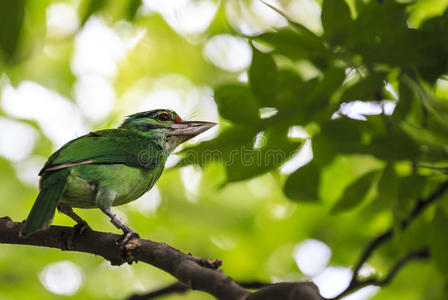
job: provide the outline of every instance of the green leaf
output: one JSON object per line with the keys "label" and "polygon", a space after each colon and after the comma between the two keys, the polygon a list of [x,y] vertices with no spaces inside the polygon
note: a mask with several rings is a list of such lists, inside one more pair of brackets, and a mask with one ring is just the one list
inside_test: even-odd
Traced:
{"label": "green leaf", "polygon": [[325,47],[321,39],[316,36],[305,35],[288,29],[282,29],[277,32],[266,32],[254,38],[257,42],[266,43],[275,48],[275,52],[286,56],[292,59],[310,59],[315,63],[321,64],[322,61],[326,61],[331,54]]}
{"label": "green leaf", "polygon": [[375,72],[360,80],[356,83],[344,91],[340,98],[341,102],[345,101],[362,100],[378,100],[381,96],[381,92],[384,87],[383,82],[387,74],[384,72]]}
{"label": "green leaf", "polygon": [[261,148],[253,149],[253,140],[250,140],[250,144],[245,144],[238,148],[231,151],[225,163],[226,167],[227,182],[234,182],[244,180],[263,174],[280,166],[294,155],[301,144],[300,142],[290,141],[287,136],[288,128],[274,128],[274,129],[264,132]]}
{"label": "green leaf", "polygon": [[90,17],[94,14],[99,11],[108,4],[109,0],[83,0],[80,5],[78,10],[80,11],[78,12],[81,17],[81,24],[84,25]]}
{"label": "green leaf", "polygon": [[306,97],[306,99],[302,100],[304,105],[301,110],[305,121],[314,121],[321,118],[327,119],[328,115],[334,113],[328,109],[332,109],[328,105],[333,95],[341,86],[345,78],[345,69],[337,67],[333,67],[326,70],[323,75],[323,79],[319,83],[315,85],[313,89]]}
{"label": "green leaf", "polygon": [[320,182],[319,175],[319,169],[313,161],[306,165],[301,167],[296,171],[288,177],[284,187],[284,192],[287,197],[294,200],[311,202],[318,201],[319,197],[318,193],[319,189]]}
{"label": "green leaf", "polygon": [[446,234],[446,230],[448,227],[448,213],[441,208],[439,206],[436,213],[431,225],[430,238],[431,253],[434,259],[435,263],[439,270],[443,272],[446,278],[448,278],[448,257],[447,253],[448,245],[448,235]]}
{"label": "green leaf", "polygon": [[278,71],[278,81],[277,96],[277,106],[289,108],[293,105],[296,100],[296,92],[300,87],[303,83],[302,78],[298,75],[296,71],[291,69],[282,70]]}
{"label": "green leaf", "polygon": [[352,22],[348,5],[346,4],[344,0],[324,0],[322,6],[322,23],[324,30],[324,35],[328,41],[332,44],[339,44],[343,42],[347,37],[349,33],[349,26]]}
{"label": "green leaf", "polygon": [[278,77],[276,64],[271,54],[266,54],[261,52],[255,48],[253,48],[253,54],[252,63],[249,70],[249,84],[252,91],[258,98],[262,106],[269,107],[276,107],[276,97],[277,83]]}
{"label": "green leaf", "polygon": [[251,90],[247,87],[239,85],[226,85],[218,88],[215,92],[215,99],[218,106],[218,109],[221,116],[237,124],[243,124],[255,127],[259,119],[259,109],[257,101]]}
{"label": "green leaf", "polygon": [[235,153],[240,152],[242,148],[248,148],[253,146],[253,139],[257,132],[254,128],[243,126],[233,126],[221,132],[218,137],[206,143],[202,143],[196,146],[184,149],[181,153],[184,157],[176,166],[180,167],[192,164],[203,166],[210,162],[219,162],[226,163],[232,160]]}
{"label": "green leaf", "polygon": [[378,171],[371,171],[366,174],[360,177],[346,188],[342,196],[333,207],[331,211],[334,214],[347,211],[353,209],[362,202],[373,183],[374,180],[378,173]]}
{"label": "green leaf", "polygon": [[339,154],[346,154],[357,153],[361,154],[368,153],[369,151],[368,147],[362,144],[362,135],[365,124],[365,122],[344,117],[338,119],[325,122],[322,126],[320,134],[315,136],[313,139],[313,147],[316,161],[320,164],[324,165],[333,159],[333,157]]}
{"label": "green leaf", "polygon": [[139,8],[142,4],[142,0],[129,0],[128,3],[127,10],[126,19],[130,20],[130,21],[134,20],[137,12]]}
{"label": "green leaf", "polygon": [[395,228],[400,229],[400,225],[402,221],[408,217],[416,202],[421,195],[423,189],[426,182],[426,177],[415,174],[406,177],[400,178],[398,192],[398,196],[394,202],[393,210],[394,216],[394,224]]}
{"label": "green leaf", "polygon": [[388,163],[384,169],[379,181],[378,185],[377,190],[378,191],[376,200],[379,206],[388,208],[393,206],[398,196],[398,178],[394,168],[394,163]]}
{"label": "green leaf", "polygon": [[391,128],[386,134],[375,136],[373,137],[369,147],[368,151],[374,155],[378,158],[389,161],[394,160],[414,160],[418,159],[420,152],[419,146],[408,134],[399,128]]}
{"label": "green leaf", "polygon": [[12,58],[14,55],[19,43],[20,35],[23,26],[25,10],[25,0],[13,0],[11,1],[5,0],[0,2],[0,59],[8,60]]}
{"label": "green leaf", "polygon": [[416,96],[413,90],[406,81],[401,78],[400,77],[399,86],[399,99],[397,104],[392,115],[395,120],[404,120],[407,115],[411,109],[413,103]]}

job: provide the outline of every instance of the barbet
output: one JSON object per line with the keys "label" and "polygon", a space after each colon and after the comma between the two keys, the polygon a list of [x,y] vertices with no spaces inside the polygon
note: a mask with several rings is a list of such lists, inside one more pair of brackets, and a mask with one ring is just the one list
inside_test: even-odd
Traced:
{"label": "barbet", "polygon": [[86,226],[86,222],[73,212],[72,208],[98,208],[111,218],[111,224],[124,231],[123,243],[137,234],[123,222],[120,217],[111,212],[111,207],[121,205],[137,199],[152,188],[161,175],[167,158],[177,146],[216,125],[212,122],[192,121],[184,121],[172,110],[152,110],[131,115],[116,129],[95,131],[68,142],[50,157],[40,172],[40,192],[22,229],[21,235],[26,236],[34,232],[47,228],[51,222],[56,209],[72,218],[81,226]]}

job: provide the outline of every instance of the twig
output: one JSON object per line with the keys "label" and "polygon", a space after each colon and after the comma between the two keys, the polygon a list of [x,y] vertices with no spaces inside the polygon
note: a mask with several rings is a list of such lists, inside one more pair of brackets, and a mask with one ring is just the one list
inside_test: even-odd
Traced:
{"label": "twig", "polygon": [[421,260],[429,258],[430,254],[429,250],[426,246],[425,248],[415,251],[409,253],[395,263],[384,278],[381,279],[377,277],[370,277],[363,280],[359,280],[356,276],[350,284],[350,288],[345,290],[336,297],[326,300],[334,300],[339,299],[358,290],[367,286],[372,285],[376,286],[383,287],[389,284],[399,271],[408,263],[414,260]]}
{"label": "twig", "polygon": [[128,300],[148,300],[157,298],[157,297],[175,293],[183,293],[189,290],[190,290],[190,288],[180,282],[177,282],[163,288],[161,288],[157,290],[143,294],[135,294],[128,298]]}
{"label": "twig", "polygon": [[[184,293],[190,290],[190,288],[180,282],[175,282],[175,283],[159,289],[149,292],[141,294],[135,294],[128,298],[128,300],[147,300],[154,299],[158,297],[170,294],[177,293]],[[272,285],[271,283],[268,283],[256,281],[250,281],[246,282],[237,282],[241,287],[248,289],[258,289],[266,287]]]}
{"label": "twig", "polygon": [[[392,227],[387,230],[370,241],[362,253],[358,261],[354,266],[352,278],[347,288],[337,296],[331,299],[338,299],[345,295],[352,293],[357,290],[360,282],[358,278],[360,270],[376,249],[389,240],[394,236],[394,231]],[[412,210],[408,218],[404,219],[400,224],[401,230],[405,230],[413,220],[417,218],[427,207],[435,202],[448,190],[448,180],[443,182],[425,199],[419,198]],[[392,277],[386,282],[390,281],[399,269],[399,268],[391,274]],[[406,263],[409,260],[405,260]]]}

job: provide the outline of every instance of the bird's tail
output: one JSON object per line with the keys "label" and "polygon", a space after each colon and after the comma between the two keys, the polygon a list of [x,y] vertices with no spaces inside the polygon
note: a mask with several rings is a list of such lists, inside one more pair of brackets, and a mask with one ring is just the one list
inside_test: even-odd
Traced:
{"label": "bird's tail", "polygon": [[62,197],[66,187],[66,181],[69,174],[69,169],[62,169],[54,172],[49,172],[43,175],[41,188],[40,192],[19,235],[24,237],[36,231],[42,230],[47,228],[51,222],[57,205]]}

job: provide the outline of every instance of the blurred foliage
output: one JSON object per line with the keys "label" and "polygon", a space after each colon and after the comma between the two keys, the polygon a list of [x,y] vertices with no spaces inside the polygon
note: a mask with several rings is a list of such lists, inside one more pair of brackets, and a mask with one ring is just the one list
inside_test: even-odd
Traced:
{"label": "blurred foliage", "polygon": [[[111,116],[91,125],[96,129],[113,124],[125,112],[135,109],[139,91],[149,92],[155,78],[170,73],[183,74],[194,84],[211,86],[221,119],[219,135],[213,140],[188,147],[183,150],[179,168],[192,164],[200,167],[166,170],[158,184],[163,199],[156,212],[145,214],[132,205],[120,207],[128,222],[143,237],[165,242],[186,252],[201,256],[222,258],[224,272],[238,280],[308,280],[294,261],[294,250],[301,241],[311,238],[323,241],[333,250],[329,265],[351,267],[368,240],[391,226],[397,231],[394,240],[381,249],[369,263],[378,274],[384,274],[400,255],[429,244],[433,255],[431,261],[407,265],[389,286],[377,292],[373,299],[444,299],[447,295],[448,264],[447,257],[448,195],[431,207],[402,233],[398,224],[408,216],[417,199],[426,197],[446,178],[448,158],[448,3],[443,0],[425,0],[405,1],[323,0],[321,15],[322,32],[316,32],[289,17],[287,26],[245,36],[252,50],[252,61],[247,71],[248,81],[242,80],[239,73],[220,69],[204,56],[203,49],[208,39],[217,34],[228,33],[236,35],[239,30],[226,19],[233,1],[220,1],[215,16],[207,30],[199,34],[181,33],[158,13],[143,14],[141,1],[82,0],[66,2],[77,8],[79,26],[73,33],[57,38],[45,35],[45,10],[59,1],[0,1],[0,70],[4,87],[6,78],[14,87],[26,80],[34,81],[73,100],[73,88],[78,76],[71,65],[77,36],[91,18],[101,18],[118,32],[126,19],[125,37],[142,28],[144,35],[118,62],[112,85],[118,98]],[[92,256],[22,246],[0,245],[0,299],[55,299],[59,297],[45,289],[37,276],[48,263],[68,259],[82,268],[83,282],[74,299],[122,298],[135,292],[159,288],[172,281],[168,275],[142,264],[114,268]],[[24,219],[37,193],[36,186],[27,185],[16,176],[16,163],[1,157],[0,182],[2,212],[16,220]],[[279,168],[307,145],[306,140],[311,141],[313,159],[306,164],[290,172]],[[81,214],[94,229],[109,231],[114,229],[98,211],[82,210]],[[20,120],[36,128],[41,138],[32,153],[47,156],[54,150],[38,124],[28,120]],[[362,102],[380,109],[379,113],[355,117],[343,109],[356,102]],[[184,170],[202,174],[198,191],[192,192],[179,184]],[[186,295],[165,297],[167,299],[211,299],[201,292],[192,292]],[[279,1],[282,11],[288,16],[292,1]],[[55,224],[72,224],[65,217],[55,216]],[[303,136],[293,135],[294,127],[306,132]],[[393,111],[386,111],[386,105],[393,105]]]}

